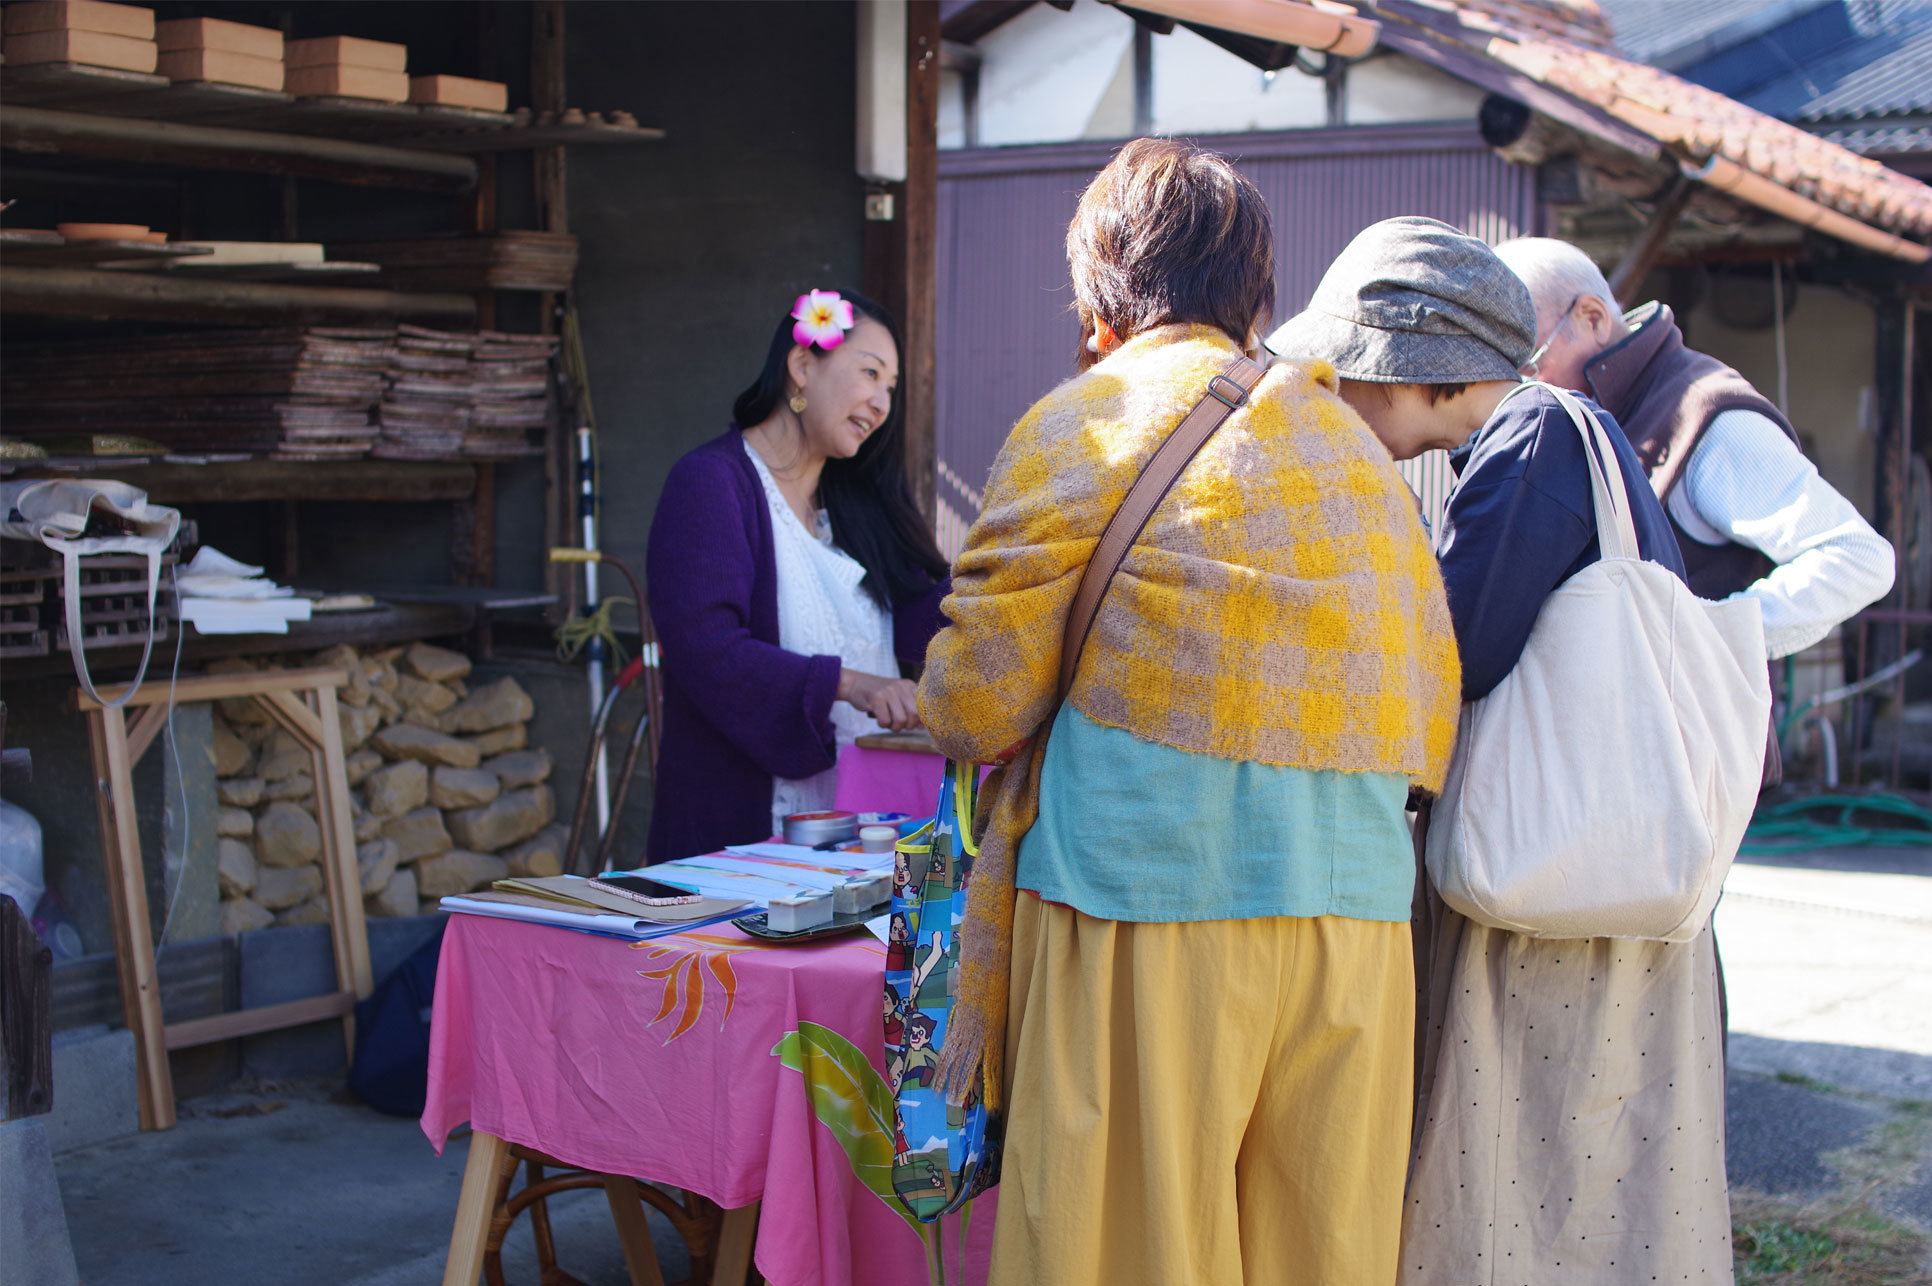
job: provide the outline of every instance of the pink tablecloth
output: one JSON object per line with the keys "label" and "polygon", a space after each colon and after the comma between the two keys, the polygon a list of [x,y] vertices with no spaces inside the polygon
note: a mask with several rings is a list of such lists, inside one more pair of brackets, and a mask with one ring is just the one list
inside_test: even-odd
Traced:
{"label": "pink tablecloth", "polygon": [[[883,1063],[883,948],[867,934],[809,947],[770,947],[725,924],[640,944],[568,930],[457,914],[449,919],[437,977],[424,1131],[440,1153],[451,1131],[463,1122],[570,1163],[692,1189],[730,1209],[762,1200],[755,1265],[773,1286],[903,1286],[925,1280],[924,1242],[889,1195],[891,1125],[876,1120]],[[970,1225],[967,1282],[984,1283],[995,1193],[976,1201]],[[956,1250],[957,1219],[946,1220],[949,1265]]]}

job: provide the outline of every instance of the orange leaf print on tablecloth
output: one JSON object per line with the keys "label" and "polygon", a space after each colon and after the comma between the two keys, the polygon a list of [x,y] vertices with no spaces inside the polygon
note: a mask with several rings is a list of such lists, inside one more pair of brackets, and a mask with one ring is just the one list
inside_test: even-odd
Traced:
{"label": "orange leaf print on tablecloth", "polygon": [[[647,959],[658,962],[654,967],[637,971],[640,977],[663,981],[664,990],[660,1006],[649,1025],[654,1026],[678,1011],[678,1019],[664,1043],[668,1044],[693,1028],[702,1015],[709,978],[716,980],[723,993],[723,1011],[718,1023],[720,1031],[728,1020],[735,1002],[738,981],[729,956],[748,950],[759,949],[767,945],[754,940],[692,933],[665,940],[679,945],[661,945],[648,942],[633,943],[635,949],[648,950]],[[679,949],[686,943],[712,944]]]}

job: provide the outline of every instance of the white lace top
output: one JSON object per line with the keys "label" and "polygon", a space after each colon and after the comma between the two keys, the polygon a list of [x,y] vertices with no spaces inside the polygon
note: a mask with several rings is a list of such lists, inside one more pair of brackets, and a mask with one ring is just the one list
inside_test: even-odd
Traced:
{"label": "white lace top", "polygon": [[[801,655],[837,655],[845,668],[889,677],[898,675],[891,616],[861,587],[864,567],[833,543],[828,514],[819,509],[813,531],[808,531],[787,502],[765,462],[749,443],[743,444],[763,486],[772,521],[781,647]],[[833,805],[836,788],[835,767],[805,779],[775,778],[772,802],[773,834],[781,834],[784,815],[826,809]],[[839,747],[849,745],[858,736],[883,730],[868,714],[847,702],[835,701],[830,710]]]}

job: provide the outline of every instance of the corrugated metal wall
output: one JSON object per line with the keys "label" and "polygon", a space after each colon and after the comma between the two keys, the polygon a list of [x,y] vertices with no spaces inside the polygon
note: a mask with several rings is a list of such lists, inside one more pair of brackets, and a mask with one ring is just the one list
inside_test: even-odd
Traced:
{"label": "corrugated metal wall", "polygon": [[[1064,251],[1064,233],[1084,186],[1117,148],[1118,142],[941,152],[938,224],[939,264],[937,429],[939,530],[942,547],[953,553],[980,504],[979,489],[1010,427],[1034,400],[1072,373],[1077,334]],[[1232,155],[1267,197],[1274,216],[1278,256],[1278,320],[1302,308],[1329,262],[1363,226],[1383,218],[1415,213],[1441,219],[1492,242],[1537,231],[1534,172],[1499,160],[1468,125],[1302,131],[1203,138],[1201,144]],[[1447,471],[1440,461],[1423,460],[1404,467],[1433,522],[1446,492]]]}

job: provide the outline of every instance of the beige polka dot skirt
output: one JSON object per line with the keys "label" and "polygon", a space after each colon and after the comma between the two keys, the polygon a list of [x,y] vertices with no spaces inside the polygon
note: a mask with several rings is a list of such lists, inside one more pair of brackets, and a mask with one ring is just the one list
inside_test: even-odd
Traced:
{"label": "beige polka dot skirt", "polygon": [[1608,939],[1538,940],[1480,926],[1446,909],[1429,889],[1417,920],[1418,1016],[1418,1104],[1414,1152],[1404,1214],[1401,1281],[1409,1286],[1620,1286],[1624,1283],[1730,1283],[1732,1259],[1725,1167],[1723,1055],[1714,948],[1710,930],[1685,945]]}

